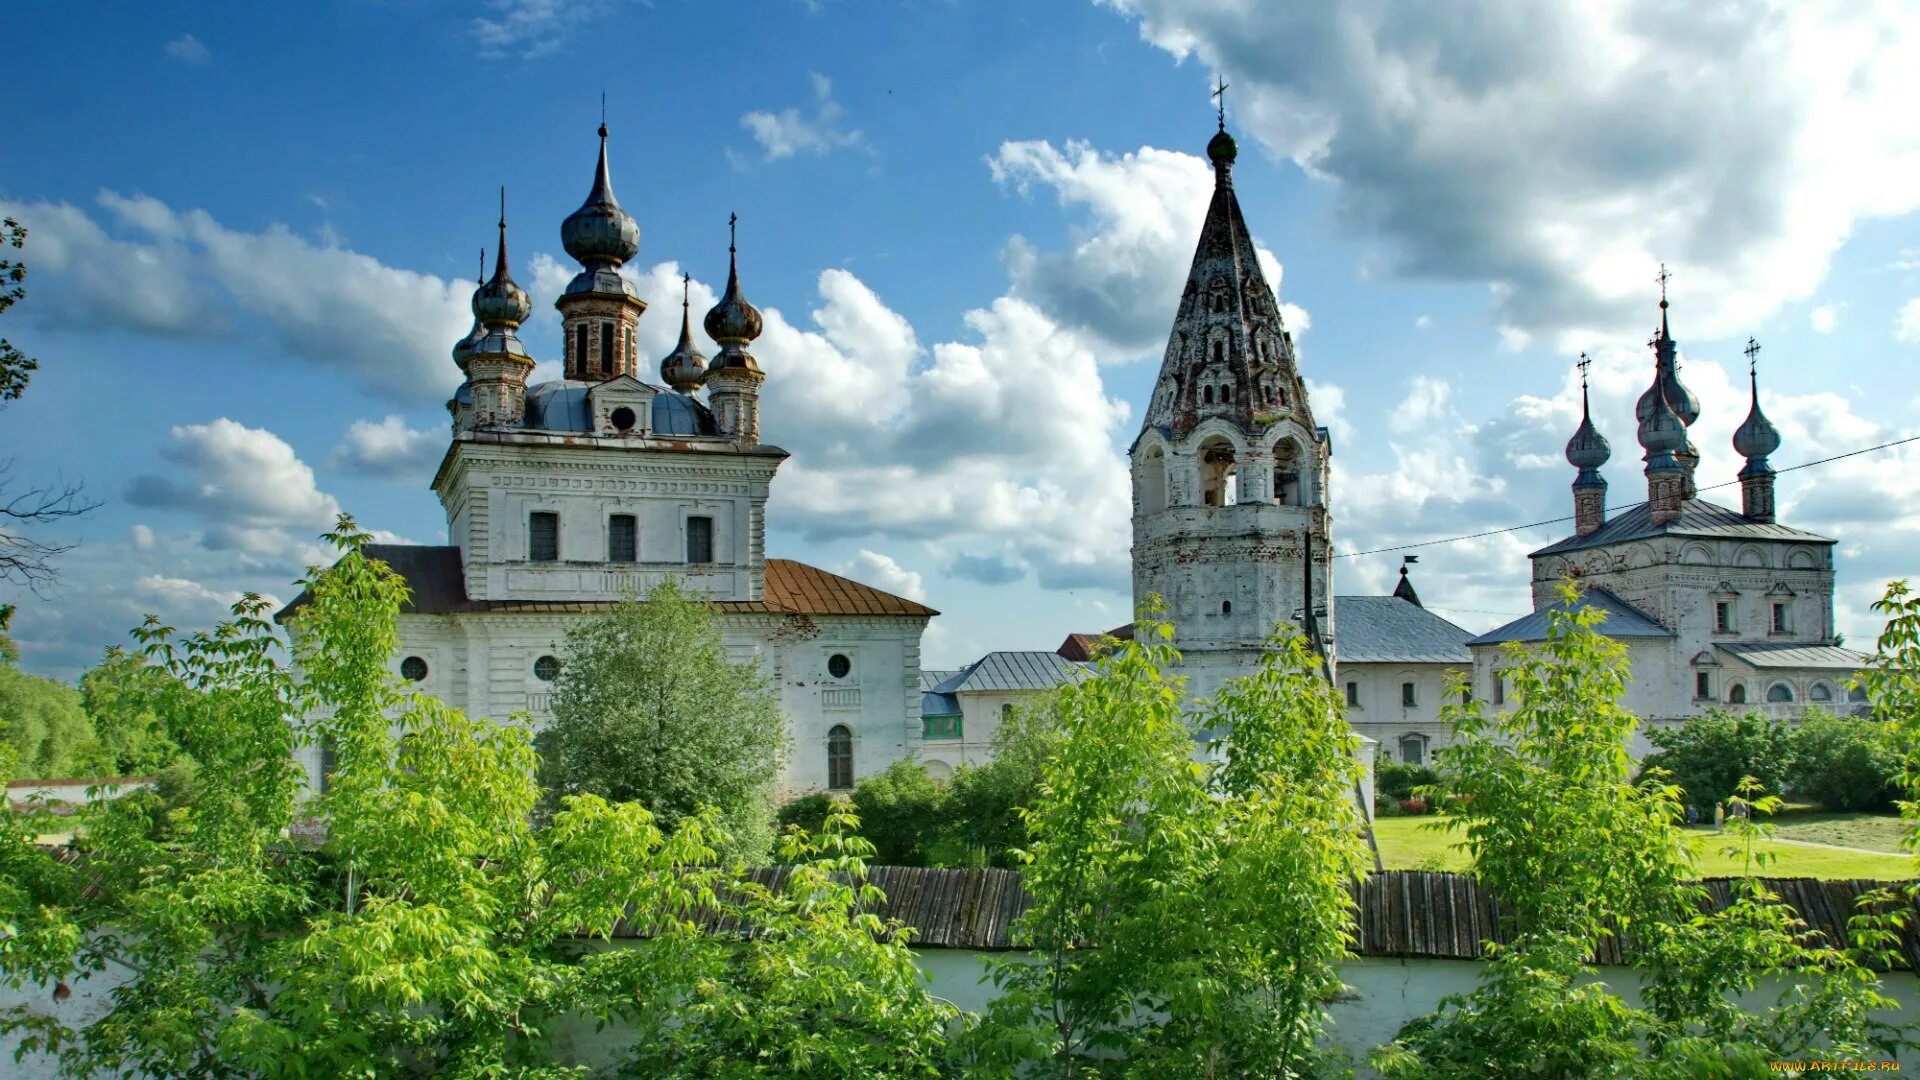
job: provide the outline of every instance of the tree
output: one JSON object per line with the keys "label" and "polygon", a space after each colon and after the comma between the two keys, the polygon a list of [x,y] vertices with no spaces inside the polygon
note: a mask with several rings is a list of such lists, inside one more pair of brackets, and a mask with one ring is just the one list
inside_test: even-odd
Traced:
{"label": "tree", "polygon": [[1646,736],[1659,750],[1643,759],[1643,776],[1658,768],[1683,792],[1683,804],[1697,808],[1710,818],[1713,807],[1735,796],[1743,778],[1756,777],[1767,791],[1783,791],[1793,759],[1795,741],[1790,726],[1755,713],[1737,714],[1715,708],[1675,726],[1651,727]]}
{"label": "tree", "polygon": [[1893,804],[1897,796],[1901,760],[1894,741],[1894,730],[1884,722],[1871,719],[1835,716],[1823,710],[1810,710],[1792,734],[1792,763],[1787,777],[1794,796],[1811,800],[1834,812],[1885,810]]}
{"label": "tree", "polygon": [[115,647],[109,648],[102,661],[83,675],[79,683],[81,704],[92,725],[95,742],[94,754],[103,775],[127,776],[152,774],[172,763],[179,755],[162,730],[155,702],[170,676],[142,657]]}
{"label": "tree", "polygon": [[949,824],[949,793],[929,776],[924,766],[910,758],[892,762],[886,770],[861,780],[853,793],[852,804],[863,827],[863,838],[872,845],[874,859],[881,865],[912,866],[940,865]]}
{"label": "tree", "polygon": [[[1464,836],[1481,882],[1501,900],[1510,941],[1497,949],[1473,993],[1447,998],[1435,1013],[1408,1022],[1393,1043],[1373,1054],[1375,1068],[1394,1080],[1461,1078],[1509,1074],[1565,1078],[1765,1075],[1767,1060],[1891,1056],[1891,1033],[1870,1016],[1888,1005],[1874,976],[1853,953],[1809,944],[1797,919],[1758,884],[1749,842],[1746,876],[1731,907],[1716,912],[1692,877],[1691,855],[1680,830],[1680,792],[1657,771],[1635,784],[1626,745],[1638,721],[1618,703],[1629,677],[1624,648],[1595,629],[1605,615],[1591,608],[1552,612],[1547,640],[1537,648],[1510,645],[1507,663],[1518,707],[1489,714],[1478,700],[1446,708],[1454,741],[1439,753],[1442,794],[1453,798],[1448,824]],[[1590,950],[1609,935],[1629,935],[1644,979],[1645,1008],[1634,1008],[1594,977]],[[1772,1007],[1760,1007],[1750,998],[1767,977],[1785,977],[1790,987]],[[1570,610],[1579,596],[1570,586],[1563,593]]]}
{"label": "tree", "polygon": [[12,746],[15,768],[28,777],[47,778],[73,775],[81,761],[80,753],[94,734],[82,707],[80,695],[72,688],[60,682],[25,672],[16,667],[17,653],[10,639],[0,634],[0,741]]}
{"label": "tree", "polygon": [[649,592],[644,604],[624,599],[612,613],[569,629],[553,698],[553,721],[541,738],[553,797],[593,793],[613,801],[638,801],[668,830],[709,804],[718,807],[729,839],[725,854],[748,860],[764,859],[770,850],[773,787],[788,741],[775,692],[755,662],[730,663],[709,607],[670,578]]}
{"label": "tree", "polygon": [[[1349,945],[1351,899],[1345,885],[1363,870],[1358,811],[1352,800],[1354,742],[1303,638],[1276,637],[1261,672],[1215,696],[1200,717],[1188,718],[1182,682],[1165,674],[1180,658],[1170,644],[1172,627],[1142,619],[1132,640],[1102,654],[1090,679],[1061,688],[1049,700],[1049,724],[1058,737],[1041,768],[1040,792],[1029,813],[1026,882],[1033,904],[1017,931],[1032,953],[994,966],[993,978],[1002,989],[972,1047],[984,1075],[1072,1077],[1109,1069],[1121,1057],[1131,1075],[1298,1076],[1318,1068],[1325,1004],[1339,984],[1335,965]],[[1194,761],[1198,732],[1228,730],[1218,764]]]}
{"label": "tree", "polygon": [[[0,401],[16,400],[24,390],[39,363],[4,338],[0,338]],[[26,296],[24,282],[27,275],[25,263],[15,259],[0,259],[0,315]],[[18,250],[25,247],[28,230],[11,217],[0,220],[0,241]]]}
{"label": "tree", "polygon": [[[864,848],[838,813],[820,838],[787,837],[797,867],[778,890],[735,878],[716,864],[717,811],[687,816],[668,834],[642,805],[567,795],[545,820],[535,818],[534,750],[523,726],[472,720],[428,697],[406,693],[387,667],[405,586],[362,550],[368,539],[345,521],[331,537],[344,557],[310,577],[295,632],[297,671],[282,665],[263,599],[243,598],[229,623],[187,636],[152,621],[141,631],[149,656],[171,674],[157,705],[167,735],[199,763],[202,782],[163,843],[153,837],[151,800],[114,800],[85,810],[87,845],[71,863],[35,849],[28,824],[0,814],[0,979],[15,988],[128,972],[103,1015],[81,1022],[21,1005],[0,1013],[0,1034],[19,1034],[25,1053],[53,1053],[65,1076],[369,1076],[552,1077],[581,1075],[556,1059],[553,1033],[562,1019],[580,1017],[629,1027],[634,1059],[674,1063],[675,1075],[795,1075],[928,1075],[953,1013],[929,998],[903,947],[903,929],[869,914],[878,896],[862,884]],[[315,805],[330,825],[323,848],[293,847],[281,839],[304,783],[291,751],[324,736],[338,748],[334,783]],[[703,931],[700,915],[759,934],[745,943]],[[619,947],[592,947],[619,927],[639,933]]]}

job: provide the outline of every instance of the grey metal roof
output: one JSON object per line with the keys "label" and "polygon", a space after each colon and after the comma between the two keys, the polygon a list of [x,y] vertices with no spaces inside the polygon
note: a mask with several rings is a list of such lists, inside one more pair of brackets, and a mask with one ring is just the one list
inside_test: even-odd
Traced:
{"label": "grey metal roof", "polygon": [[[585,381],[560,379],[542,383],[529,389],[526,396],[524,426],[530,430],[578,432],[596,431],[589,405],[589,391],[597,384]],[[687,435],[717,435],[717,427],[705,405],[686,395],[657,388],[652,400],[650,434],[666,436]]]}
{"label": "grey metal roof", "polygon": [[1043,651],[1002,651],[990,653],[935,687],[933,692],[940,693],[1046,690],[1085,677],[1088,669],[1085,664],[1067,660],[1056,653]]}
{"label": "grey metal roof", "polygon": [[1750,520],[1738,512],[1701,499],[1689,499],[1682,504],[1680,516],[1674,521],[1656,525],[1652,520],[1650,506],[1642,502],[1608,521],[1598,530],[1587,536],[1571,536],[1531,553],[1530,558],[1534,558],[1666,535],[1708,538],[1769,540],[1832,544],[1837,541],[1807,531],[1775,523],[1761,523]]}
{"label": "grey metal roof", "polygon": [[[1610,638],[1673,638],[1673,633],[1606,589],[1595,587],[1584,590],[1574,608],[1598,608],[1607,616],[1596,629]],[[1473,638],[1466,643],[1470,646],[1497,644],[1512,641],[1524,642],[1543,641],[1547,639],[1550,612],[1571,610],[1563,600],[1556,602],[1494,630]]]}
{"label": "grey metal roof", "polygon": [[931,692],[941,683],[960,673],[960,669],[928,669],[922,668],[919,675],[919,688],[921,692]]}
{"label": "grey metal roof", "polygon": [[921,714],[923,718],[961,715],[963,711],[959,704],[955,695],[929,692],[923,692],[921,696]]}
{"label": "grey metal roof", "polygon": [[1397,596],[1355,596],[1335,596],[1335,646],[1340,662],[1376,662],[1469,664],[1472,656],[1466,646],[1472,632]]}
{"label": "grey metal roof", "polygon": [[1760,642],[1742,643],[1728,642],[1715,647],[1756,668],[1765,669],[1811,668],[1844,671],[1857,671],[1867,667],[1871,659],[1869,655],[1841,647],[1829,645]]}

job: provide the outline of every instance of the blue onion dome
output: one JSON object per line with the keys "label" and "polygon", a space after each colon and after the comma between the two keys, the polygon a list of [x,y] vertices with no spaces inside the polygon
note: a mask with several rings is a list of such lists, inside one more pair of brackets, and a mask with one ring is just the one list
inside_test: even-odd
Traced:
{"label": "blue onion dome", "polygon": [[1580,425],[1566,446],[1565,453],[1566,460],[1577,469],[1586,470],[1598,469],[1610,459],[1611,453],[1610,443],[1597,431],[1592,422],[1588,405],[1586,388],[1583,384],[1583,417]]}
{"label": "blue onion dome", "polygon": [[531,313],[531,303],[527,293],[512,280],[509,272],[503,194],[502,199],[502,215],[499,225],[499,244],[493,277],[478,288],[473,296],[472,309],[476,317],[490,329],[497,326],[518,327]]}
{"label": "blue onion dome", "polygon": [[[1686,427],[1667,402],[1663,394],[1656,397],[1653,413],[1639,426],[1638,441],[1647,452],[1646,459],[1650,466],[1675,463],[1674,454],[1687,446]],[[1665,458],[1657,463],[1656,458]]]}
{"label": "blue onion dome", "polygon": [[1751,406],[1748,415],[1734,433],[1733,445],[1737,453],[1748,459],[1763,459],[1778,449],[1781,443],[1779,432],[1762,412],[1757,393],[1757,376],[1750,371]]}
{"label": "blue onion dome", "polygon": [[600,151],[593,187],[583,205],[565,219],[561,227],[563,245],[568,254],[587,268],[616,267],[637,255],[640,245],[640,230],[634,219],[621,208],[611,189],[606,144],[608,130],[604,124],[599,127]]}
{"label": "blue onion dome", "polygon": [[[738,280],[736,247],[731,241],[729,247],[730,258],[729,275],[723,296],[705,316],[704,327],[709,337],[723,346],[723,352],[735,352],[728,346],[744,346],[758,337],[764,328],[762,314],[743,297]],[[721,366],[730,366],[724,359]]]}
{"label": "blue onion dome", "polygon": [[680,336],[677,346],[661,363],[661,376],[673,389],[682,393],[690,393],[699,388],[705,375],[707,364],[706,358],[699,352],[691,337],[689,301],[687,296],[688,278],[683,273],[683,318]]}

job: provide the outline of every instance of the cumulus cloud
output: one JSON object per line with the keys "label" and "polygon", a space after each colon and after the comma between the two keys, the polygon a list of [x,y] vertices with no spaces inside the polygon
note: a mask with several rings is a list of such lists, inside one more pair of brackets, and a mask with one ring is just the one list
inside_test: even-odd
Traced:
{"label": "cumulus cloud", "polygon": [[1809,324],[1811,329],[1818,333],[1825,334],[1831,333],[1836,328],[1839,313],[1844,303],[1828,303],[1812,309],[1809,314]]}
{"label": "cumulus cloud", "polygon": [[864,144],[863,132],[845,126],[845,110],[832,96],[831,80],[821,74],[810,73],[813,97],[810,109],[792,106],[775,113],[755,110],[742,115],[741,122],[760,146],[766,161],[775,161],[802,153],[822,155],[834,150],[857,147]]}
{"label": "cumulus cloud", "polygon": [[388,266],[330,241],[310,241],[277,224],[255,233],[225,227],[204,211],[178,211],[153,197],[104,191],[96,199],[102,218],[66,203],[0,203],[0,208],[32,229],[36,280],[45,282],[55,300],[34,305],[28,315],[56,323],[81,320],[159,336],[220,338],[258,327],[288,355],[311,364],[338,369],[391,399],[413,403],[443,399],[459,381],[446,351],[469,327],[468,284]]}
{"label": "cumulus cloud", "polygon": [[[1013,284],[1013,295],[1030,301],[1054,320],[1094,333],[1113,351],[1103,359],[1131,359],[1157,354],[1164,345],[1213,188],[1211,165],[1197,156],[1149,147],[1125,154],[1105,155],[1084,142],[1068,142],[1062,149],[1042,140],[1004,142],[988,161],[994,180],[1025,196],[1037,189],[1049,190],[1063,208],[1084,209],[1088,220],[1070,230],[1067,250],[1043,251],[1018,234],[1008,241],[1003,253]],[[1281,263],[1269,250],[1256,246],[1256,256],[1276,294],[1281,288]],[[1282,304],[1283,321],[1296,333],[1307,328],[1307,312],[1291,304]]]}
{"label": "cumulus cloud", "polygon": [[207,423],[172,427],[172,440],[159,454],[175,468],[166,475],[143,474],[130,484],[126,497],[132,505],[182,511],[196,516],[206,526],[205,543],[209,548],[269,552],[286,552],[332,525],[341,508],[335,498],[317,489],[314,473],[283,439],[271,432],[223,418]]}
{"label": "cumulus cloud", "polygon": [[1859,222],[1920,207],[1920,70],[1906,60],[1920,47],[1920,12],[1902,5],[1809,5],[1770,0],[1690,7],[1649,0],[1610,5],[1493,5],[1466,12],[1403,0],[1368,0],[1334,5],[1261,3],[1256,0],[1103,0],[1137,21],[1144,40],[1226,72],[1235,87],[1238,121],[1261,144],[1332,185],[1342,217],[1355,232],[1382,240],[1390,265],[1403,277],[1499,283],[1492,300],[1498,322],[1533,335],[1618,327],[1642,313],[1657,261],[1676,267],[1675,294],[1688,301],[1708,337],[1738,332],[1787,300],[1808,296],[1823,278],[1830,258]]}
{"label": "cumulus cloud", "polygon": [[861,548],[853,560],[841,566],[838,571],[842,575],[905,598],[916,601],[924,601],[926,597],[923,578],[919,572],[906,569],[890,556]]}
{"label": "cumulus cloud", "polygon": [[153,530],[148,525],[135,523],[131,528],[129,534],[129,541],[136,550],[146,551],[153,548],[155,541]]}
{"label": "cumulus cloud", "polygon": [[178,62],[191,66],[204,66],[211,62],[211,54],[207,46],[191,33],[185,33],[167,42],[163,47],[165,55]]}
{"label": "cumulus cloud", "polygon": [[411,429],[399,415],[388,415],[379,421],[357,420],[352,423],[331,455],[329,463],[333,469],[390,479],[410,477],[417,478],[433,469],[446,447],[446,432],[440,429]]}

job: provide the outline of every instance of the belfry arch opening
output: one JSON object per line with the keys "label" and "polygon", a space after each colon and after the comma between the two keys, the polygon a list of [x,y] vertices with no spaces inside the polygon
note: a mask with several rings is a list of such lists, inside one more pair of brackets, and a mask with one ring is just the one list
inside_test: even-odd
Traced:
{"label": "belfry arch opening", "polygon": [[1234,445],[1224,438],[1216,436],[1201,444],[1198,455],[1202,501],[1203,505],[1221,507],[1234,505],[1238,500],[1238,463]]}
{"label": "belfry arch opening", "polygon": [[1161,446],[1152,446],[1145,451],[1136,467],[1135,488],[1137,495],[1138,512],[1143,515],[1158,513],[1168,506],[1166,459]]}
{"label": "belfry arch opening", "polygon": [[1275,445],[1273,466],[1274,500],[1276,504],[1294,506],[1307,504],[1310,496],[1309,487],[1304,477],[1305,459],[1298,444],[1292,438],[1285,438]]}

